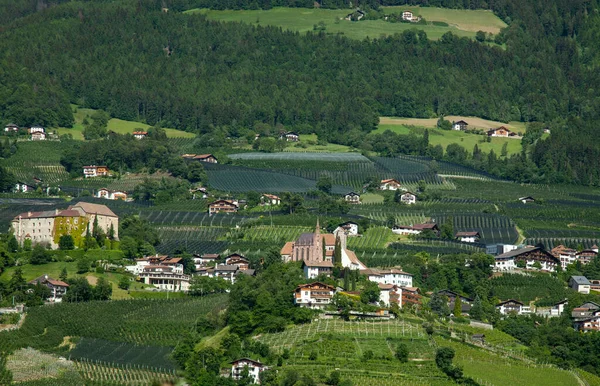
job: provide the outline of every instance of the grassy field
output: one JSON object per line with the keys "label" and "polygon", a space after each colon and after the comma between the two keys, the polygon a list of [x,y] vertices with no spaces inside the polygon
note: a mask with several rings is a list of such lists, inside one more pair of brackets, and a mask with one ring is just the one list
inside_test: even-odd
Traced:
{"label": "grassy field", "polygon": [[[72,134],[74,139],[83,140],[83,130],[84,128],[82,123],[85,118],[92,115],[95,111],[94,109],[80,108],[75,105],[71,107],[77,110],[74,114],[75,123],[72,128],[57,128],[59,135],[68,134]],[[121,134],[131,133],[136,130],[145,130],[150,127],[150,125],[143,123],[112,118],[108,123],[108,129]],[[195,134],[174,129],[168,128],[163,128],[169,138],[194,138]]]}
{"label": "grassy field", "polygon": [[470,31],[475,32],[480,31],[489,32],[495,34],[499,33],[501,29],[508,25],[500,19],[490,10],[462,10],[430,7],[408,6],[395,6],[393,7],[383,7],[386,13],[400,13],[405,10],[410,10],[415,14],[422,17],[427,21],[436,21],[445,22],[463,31]]}
{"label": "grassy field", "polygon": [[[486,26],[493,31],[498,31],[503,22],[490,12],[486,11],[432,9],[436,12],[424,11],[425,18],[428,22],[450,20],[453,24],[448,26],[424,25],[419,25],[407,23],[392,23],[381,20],[365,20],[358,22],[343,20],[350,11],[346,9],[340,10],[293,8],[281,8],[267,10],[221,10],[193,9],[185,12],[205,14],[209,19],[230,22],[243,22],[255,25],[267,25],[276,26],[299,32],[313,31],[313,26],[321,22],[325,22],[327,34],[336,34],[340,33],[350,38],[362,40],[367,37],[374,38],[391,35],[413,28],[424,30],[430,39],[436,40],[449,31],[459,36],[474,37],[476,32]],[[446,16],[444,12],[450,12]]]}
{"label": "grassy field", "polygon": [[[429,140],[432,145],[442,145],[445,149],[448,144],[455,143],[459,144],[467,149],[467,151],[472,151],[475,144],[477,144],[480,150],[487,152],[493,149],[499,156],[503,146],[506,142],[508,154],[520,153],[521,149],[521,140],[514,138],[492,138],[491,142],[486,141],[487,137],[483,135],[479,135],[451,130],[449,131],[436,129],[437,119],[399,118],[381,117],[378,129],[373,133],[381,133],[388,130],[401,134],[411,134],[422,135],[426,127],[429,131]],[[445,118],[450,121],[457,121],[462,119],[469,123],[469,128],[486,129],[495,128],[501,126],[505,126],[515,132],[525,132],[525,124],[520,122],[511,122],[507,124],[472,117],[449,116]]]}

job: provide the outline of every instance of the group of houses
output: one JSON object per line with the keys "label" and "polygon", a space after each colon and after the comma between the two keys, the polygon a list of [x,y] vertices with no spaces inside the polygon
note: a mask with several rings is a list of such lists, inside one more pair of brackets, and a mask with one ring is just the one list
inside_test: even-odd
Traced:
{"label": "group of houses", "polygon": [[[487,130],[486,134],[490,137],[512,138],[516,138],[516,139],[520,138],[517,133],[514,132],[504,126],[500,126],[500,127],[492,129]],[[460,120],[452,123],[452,129],[456,131],[466,131],[469,125],[465,120]]]}
{"label": "group of houses", "polygon": [[234,253],[227,256],[224,260],[224,264],[220,264],[220,254],[214,254],[194,255],[194,262],[196,270],[196,275],[214,278],[221,278],[233,284],[240,275],[255,276],[255,270],[250,268],[250,261],[245,257],[237,253]]}
{"label": "group of houses", "polygon": [[[400,182],[395,179],[384,179],[380,181],[379,190],[387,190],[394,191],[399,190],[404,191],[400,198],[400,202],[408,205],[417,203],[417,196],[410,192],[405,189]],[[360,194],[353,191],[344,195],[344,200],[351,204],[360,204],[361,202]],[[367,190],[365,185],[363,192]]]}
{"label": "group of houses", "polygon": [[566,269],[568,265],[578,262],[584,265],[590,263],[598,254],[599,249],[597,245],[593,245],[591,248],[578,251],[574,249],[566,247],[563,245],[559,245],[551,250],[551,254],[558,258],[560,262],[562,269]]}
{"label": "group of houses", "polygon": [[[246,205],[246,200],[226,199],[219,199],[208,204],[208,213],[211,215],[221,213],[235,213]],[[277,206],[281,204],[281,199],[279,196],[272,194],[261,194],[259,205],[262,206]],[[205,189],[203,193],[203,198],[207,198],[207,193]]]}
{"label": "group of houses", "polygon": [[32,125],[31,127],[19,128],[19,126],[13,123],[8,123],[10,124],[5,125],[4,130],[5,133],[19,133],[26,132],[28,135],[30,140],[35,141],[42,141],[47,139],[47,135],[53,134],[52,133],[48,134],[43,126],[37,125]]}
{"label": "group of houses", "polygon": [[80,202],[62,210],[57,209],[37,212],[25,212],[14,217],[11,223],[11,231],[21,246],[25,240],[29,240],[34,244],[44,244],[57,249],[60,237],[64,235],[72,235],[74,240],[82,240],[88,232],[93,232],[96,225],[106,234],[110,234],[114,239],[118,239],[119,219],[117,215],[104,205]]}

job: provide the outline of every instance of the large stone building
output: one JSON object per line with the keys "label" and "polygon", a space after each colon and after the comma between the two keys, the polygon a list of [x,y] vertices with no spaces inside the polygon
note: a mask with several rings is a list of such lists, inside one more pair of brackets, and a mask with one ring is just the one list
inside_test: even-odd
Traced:
{"label": "large stone building", "polygon": [[114,239],[118,239],[119,217],[107,207],[108,206],[84,202],[80,202],[63,210],[58,209],[47,211],[21,213],[12,220],[11,230],[21,246],[27,238],[34,244],[42,243],[48,244],[53,248],[57,248],[60,237],[64,235],[72,235],[76,247],[81,247],[87,232],[93,233],[95,224],[104,231],[107,235],[112,234]]}
{"label": "large stone building", "polygon": [[285,262],[292,261],[315,262],[332,262],[335,249],[336,238],[339,238],[341,253],[341,266],[353,269],[366,269],[366,266],[358,259],[354,253],[346,248],[346,243],[348,231],[341,229],[335,234],[321,234],[318,219],[314,233],[304,233],[294,242],[289,242],[285,244],[281,251],[282,258]]}

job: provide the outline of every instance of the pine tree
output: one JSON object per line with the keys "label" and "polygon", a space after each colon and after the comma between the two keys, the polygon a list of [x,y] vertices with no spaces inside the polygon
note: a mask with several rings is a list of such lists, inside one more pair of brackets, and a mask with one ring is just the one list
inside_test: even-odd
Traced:
{"label": "pine tree", "polygon": [[349,280],[350,282],[349,274],[350,276],[349,268],[347,267],[345,268],[344,269],[344,282],[343,287],[346,291],[347,290],[349,289]]}
{"label": "pine tree", "polygon": [[336,265],[341,266],[342,261],[341,250],[341,242],[339,237],[336,237],[335,245],[334,248],[333,261],[333,265],[336,266]]}
{"label": "pine tree", "polygon": [[462,306],[462,302],[460,296],[457,296],[455,299],[453,313],[455,317],[459,317],[463,314],[461,314]]}
{"label": "pine tree", "polygon": [[68,273],[66,267],[63,267],[63,268],[59,276],[60,280],[65,281],[68,277]]}

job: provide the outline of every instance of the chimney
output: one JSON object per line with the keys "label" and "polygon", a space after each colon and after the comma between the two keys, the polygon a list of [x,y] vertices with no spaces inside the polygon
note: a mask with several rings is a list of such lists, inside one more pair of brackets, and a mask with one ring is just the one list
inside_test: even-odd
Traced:
{"label": "chimney", "polygon": [[28,217],[31,217],[32,216],[32,212],[30,211],[28,211]]}
{"label": "chimney", "polygon": [[55,215],[58,215],[59,214],[59,210],[57,209],[55,209]]}

